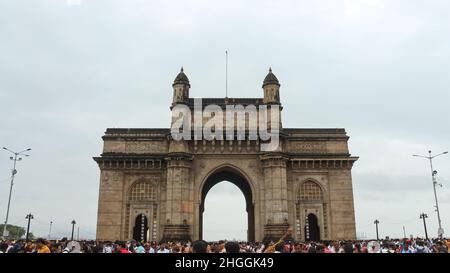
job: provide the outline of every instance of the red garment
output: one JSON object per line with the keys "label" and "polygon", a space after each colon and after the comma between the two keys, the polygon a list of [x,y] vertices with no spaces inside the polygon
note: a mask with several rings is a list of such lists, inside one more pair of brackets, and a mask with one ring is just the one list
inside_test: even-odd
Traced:
{"label": "red garment", "polygon": [[121,248],[120,251],[120,253],[129,253],[129,251],[127,249],[123,248]]}

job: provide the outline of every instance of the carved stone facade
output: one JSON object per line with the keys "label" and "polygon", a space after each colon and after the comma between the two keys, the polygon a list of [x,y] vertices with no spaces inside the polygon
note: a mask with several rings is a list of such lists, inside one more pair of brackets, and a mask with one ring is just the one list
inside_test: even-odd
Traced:
{"label": "carved stone facade", "polygon": [[[284,234],[289,225],[293,228],[292,238],[301,241],[311,239],[356,239],[351,170],[357,158],[350,155],[347,143],[349,138],[344,129],[306,129],[280,128],[280,149],[274,152],[263,152],[260,148],[261,143],[257,140],[202,140],[176,141],[171,138],[170,129],[107,129],[103,137],[104,145],[102,156],[94,158],[101,171],[100,179],[97,233],[97,240],[130,240],[194,240],[202,238],[202,219],[205,195],[216,183],[226,180],[238,186],[246,198],[248,217],[248,239],[252,241],[276,240]],[[230,103],[246,105],[279,104],[279,83],[271,71],[263,83],[265,98],[244,98],[203,99],[204,104],[213,103],[222,107]],[[182,70],[175,80],[172,107],[180,103],[192,106],[194,101],[189,98],[189,81]]]}

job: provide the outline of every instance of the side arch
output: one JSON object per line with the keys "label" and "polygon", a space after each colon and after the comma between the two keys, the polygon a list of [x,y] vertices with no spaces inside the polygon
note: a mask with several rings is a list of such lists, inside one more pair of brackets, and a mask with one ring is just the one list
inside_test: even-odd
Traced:
{"label": "side arch", "polygon": [[[298,240],[321,239],[325,239],[329,237],[330,232],[329,221],[330,223],[329,214],[329,193],[325,185],[320,182],[316,179],[309,177],[307,177],[295,186],[295,217],[296,224],[295,228],[296,232],[296,236]],[[314,219],[313,219],[309,216],[314,216]]]}
{"label": "side arch", "polygon": [[[158,209],[160,198],[160,186],[157,181],[145,177],[141,177],[134,180],[124,191],[123,204],[125,220],[123,226],[123,238],[127,240],[132,239],[138,239],[146,241],[150,239],[156,240],[157,236],[158,228],[159,207]],[[143,216],[141,222],[136,218]]]}

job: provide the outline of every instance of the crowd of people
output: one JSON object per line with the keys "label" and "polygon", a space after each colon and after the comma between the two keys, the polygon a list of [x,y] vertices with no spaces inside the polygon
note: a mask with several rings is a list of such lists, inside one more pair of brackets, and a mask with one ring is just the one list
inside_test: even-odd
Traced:
{"label": "crowd of people", "polygon": [[41,238],[36,240],[27,242],[23,240],[6,240],[0,242],[0,253],[448,253],[450,246],[450,239],[439,239],[427,240],[419,238],[411,239],[397,239],[374,241],[342,241],[298,242],[281,240],[277,242],[270,242],[265,244],[261,242],[246,242],[226,241],[208,242],[201,240],[190,242],[138,242],[133,240],[124,242],[122,241],[108,242],[92,241],[83,241],[75,242],[64,239],[62,240],[46,240]]}

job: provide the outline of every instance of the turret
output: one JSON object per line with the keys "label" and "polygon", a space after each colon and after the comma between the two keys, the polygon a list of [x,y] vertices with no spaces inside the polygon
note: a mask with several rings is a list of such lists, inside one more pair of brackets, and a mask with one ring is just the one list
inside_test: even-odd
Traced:
{"label": "turret", "polygon": [[264,91],[264,103],[267,104],[280,104],[280,100],[279,93],[280,85],[278,80],[276,76],[272,73],[272,69],[270,68],[269,67],[269,72],[265,78],[262,87]]}
{"label": "turret", "polygon": [[187,104],[189,100],[189,91],[190,85],[188,77],[186,75],[183,70],[183,67],[181,67],[181,71],[179,73],[176,77],[172,86],[173,86],[173,98],[172,107],[176,104],[182,103],[183,104]]}

